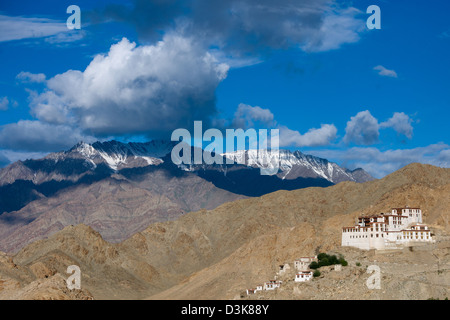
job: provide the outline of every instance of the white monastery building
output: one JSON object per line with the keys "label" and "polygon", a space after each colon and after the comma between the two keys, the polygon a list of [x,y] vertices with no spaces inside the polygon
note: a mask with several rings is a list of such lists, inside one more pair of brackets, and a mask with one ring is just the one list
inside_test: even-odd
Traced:
{"label": "white monastery building", "polygon": [[297,273],[294,280],[296,281],[294,282],[305,282],[311,280],[311,279],[313,276],[313,272],[311,271],[303,271],[298,273]]}
{"label": "white monastery building", "polygon": [[342,246],[350,246],[365,250],[374,249],[391,249],[399,248],[419,242],[435,242],[431,235],[431,231],[428,226],[422,223],[422,212],[420,208],[396,208],[392,209],[391,213],[382,213],[378,215],[359,217],[355,227],[344,227],[342,230]]}

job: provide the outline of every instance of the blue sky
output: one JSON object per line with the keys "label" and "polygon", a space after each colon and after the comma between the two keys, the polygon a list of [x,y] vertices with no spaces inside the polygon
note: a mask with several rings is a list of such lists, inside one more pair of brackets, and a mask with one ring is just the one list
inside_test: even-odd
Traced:
{"label": "blue sky", "polygon": [[[131,1],[77,1],[1,1],[0,9],[0,165],[69,148],[79,140],[89,141],[116,139],[123,141],[165,138],[176,128],[192,126],[194,120],[203,120],[205,125],[222,129],[232,127],[279,128],[281,146],[324,157],[348,168],[362,167],[377,177],[381,177],[411,162],[419,162],[450,167],[450,153],[448,124],[450,101],[450,18],[450,3],[443,1],[333,1],[328,0],[236,1],[201,0]],[[82,30],[68,30],[66,8],[74,3],[81,8]],[[369,30],[366,25],[368,5],[378,5],[381,10],[381,30]]]}

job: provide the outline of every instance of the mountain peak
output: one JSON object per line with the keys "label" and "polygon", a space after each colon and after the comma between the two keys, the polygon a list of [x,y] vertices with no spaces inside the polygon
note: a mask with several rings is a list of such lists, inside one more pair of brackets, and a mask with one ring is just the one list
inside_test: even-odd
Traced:
{"label": "mountain peak", "polygon": [[[298,150],[294,151],[286,150],[280,150],[280,160],[279,167],[281,171],[277,175],[283,179],[293,180],[299,177],[320,178],[325,179],[335,184],[343,181],[366,182],[374,179],[371,175],[362,169],[359,171],[351,171],[325,159],[310,155],[305,154]],[[270,159],[261,158],[256,149],[254,150],[239,151],[222,154],[225,156],[241,164],[254,167],[266,167],[272,164],[273,166],[273,161],[269,161]],[[270,153],[268,153],[266,157],[270,157]]]}
{"label": "mountain peak", "polygon": [[[45,172],[50,173],[53,166],[57,164],[65,172],[74,172],[71,168],[77,163],[75,172],[82,174],[87,170],[95,170],[100,164],[114,172],[126,168],[144,167],[151,165],[158,165],[167,160],[167,156],[178,142],[163,140],[154,140],[147,142],[131,142],[125,143],[115,140],[109,141],[98,141],[91,144],[81,141],[67,151],[49,154],[44,159],[27,161],[25,166],[33,170],[26,173],[26,177],[20,174],[24,170],[16,170],[17,179],[31,180],[35,183],[47,182],[46,177],[33,172],[43,165],[42,161],[47,160]],[[282,149],[280,155],[279,169],[277,175],[279,179],[294,180],[300,178],[314,178],[324,179],[334,184],[345,181],[363,182],[373,180],[372,176],[362,169],[349,170],[325,159],[303,153],[299,150],[293,151]],[[276,164],[271,157],[270,152],[264,154],[263,159],[256,149],[229,152],[221,154],[223,157],[232,159],[235,163],[254,168],[275,168]],[[182,170],[195,172],[205,168],[205,165],[178,165]],[[224,175],[227,171],[227,164],[219,165],[214,167],[221,167]],[[47,179],[55,179],[54,174],[49,174]],[[8,183],[14,180],[9,176]],[[7,171],[13,167],[3,169]]]}

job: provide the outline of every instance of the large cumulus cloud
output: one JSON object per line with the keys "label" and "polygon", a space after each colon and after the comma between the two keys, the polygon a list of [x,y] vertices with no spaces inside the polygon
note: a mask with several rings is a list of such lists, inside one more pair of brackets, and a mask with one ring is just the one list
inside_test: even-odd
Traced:
{"label": "large cumulus cloud", "polygon": [[343,141],[348,144],[353,143],[359,145],[371,145],[379,142],[380,130],[381,129],[391,128],[399,134],[411,139],[413,134],[413,125],[412,127],[413,120],[403,112],[395,112],[392,117],[386,121],[381,123],[371,114],[369,110],[358,112],[358,113],[347,122],[346,131]]}
{"label": "large cumulus cloud", "polygon": [[179,127],[191,127],[194,120],[202,120],[206,122],[216,113],[215,102],[215,92],[217,85],[227,76],[228,66],[215,60],[213,56],[199,46],[191,39],[175,35],[168,35],[154,45],[138,46],[124,38],[119,43],[112,45],[108,54],[96,56],[84,71],[71,70],[47,80],[47,90],[33,98],[32,113],[40,120],[48,123],[65,124],[78,127],[84,132],[98,136],[145,134],[154,136],[167,133]]}
{"label": "large cumulus cloud", "polygon": [[347,122],[346,130],[346,134],[342,140],[347,143],[351,143],[351,142],[362,145],[368,145],[373,144],[378,142],[379,138],[379,124],[377,119],[367,110],[359,112],[355,116],[351,117],[351,120]]}
{"label": "large cumulus cloud", "polygon": [[404,135],[408,138],[411,139],[413,135],[413,128],[412,124],[413,120],[407,115],[403,112],[395,112],[393,116],[391,118],[384,122],[380,124],[380,128],[390,128],[394,129],[397,133]]}
{"label": "large cumulus cloud", "polygon": [[[74,132],[67,137],[76,137],[83,140],[142,135],[152,138],[167,137],[176,128],[192,129],[194,120],[203,120],[205,128],[222,120],[217,118],[215,91],[220,82],[225,79],[230,66],[239,66],[260,61],[266,52],[282,48],[293,47],[309,51],[322,51],[339,48],[343,44],[357,41],[364,26],[364,20],[359,18],[360,11],[348,6],[341,6],[332,0],[281,0],[276,2],[269,0],[136,0],[129,4],[110,5],[96,12],[84,12],[85,21],[92,24],[97,18],[102,22],[113,20],[129,23],[136,27],[141,45],[137,45],[125,39],[111,46],[109,52],[97,55],[84,70],[69,70],[50,78],[43,74],[34,75],[24,70],[17,78],[24,83],[37,82],[44,84],[45,88],[42,92],[30,92],[30,112],[34,119],[4,126],[0,131],[4,138],[8,132],[16,134],[0,141],[0,148],[26,149],[35,150],[40,144],[46,151],[72,142],[58,134],[50,135],[42,134],[42,128],[48,128],[49,132]],[[295,145],[310,145],[309,141],[315,141],[313,145],[325,143],[335,136],[335,127],[323,127],[304,136],[293,131],[283,130]],[[251,121],[271,121],[270,114],[261,109],[242,108],[236,114],[235,124],[251,125]],[[64,140],[58,144],[53,137],[60,137]],[[25,136],[34,137],[27,144]]]}

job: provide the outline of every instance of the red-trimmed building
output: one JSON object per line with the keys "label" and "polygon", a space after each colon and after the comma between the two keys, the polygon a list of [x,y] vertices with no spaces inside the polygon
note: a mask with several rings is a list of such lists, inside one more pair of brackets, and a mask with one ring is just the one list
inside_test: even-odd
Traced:
{"label": "red-trimmed building", "polygon": [[404,246],[419,242],[434,242],[431,232],[427,225],[422,223],[422,213],[420,208],[412,208],[407,207],[403,208],[393,208],[390,213],[381,213],[378,215],[359,217],[354,227],[342,227],[342,246],[349,246],[367,250],[372,249],[379,249],[400,248]]}

